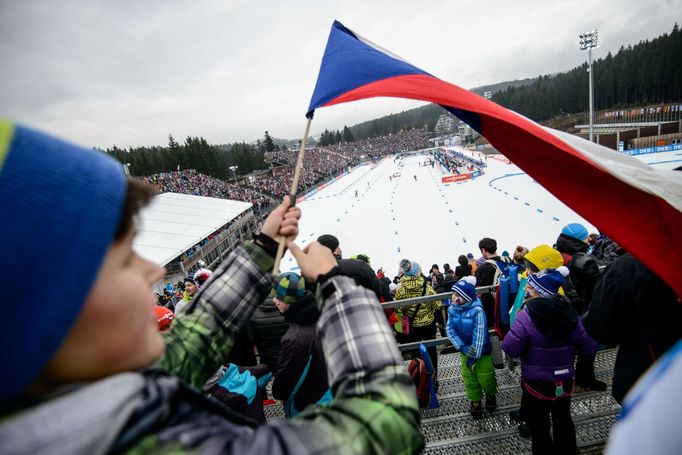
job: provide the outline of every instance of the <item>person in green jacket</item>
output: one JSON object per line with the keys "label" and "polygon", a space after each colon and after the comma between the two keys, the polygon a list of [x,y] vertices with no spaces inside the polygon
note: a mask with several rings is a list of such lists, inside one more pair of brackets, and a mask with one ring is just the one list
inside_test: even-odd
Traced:
{"label": "person in green jacket", "polygon": [[154,196],[149,186],[126,178],[120,164],[104,153],[72,145],[29,129],[0,120],[0,237],[13,264],[2,273],[18,287],[12,301],[5,301],[0,327],[0,363],[3,367],[0,386],[0,454],[83,453],[240,453],[416,453],[424,448],[416,395],[376,297],[341,273],[330,251],[315,241],[302,251],[291,240],[287,244],[306,278],[316,282],[321,314],[316,328],[327,363],[334,400],[327,405],[310,407],[290,421],[272,421],[261,425],[236,414],[198,391],[229,354],[238,332],[273,286],[272,270],[279,236],[295,239],[301,212],[286,200],[269,215],[254,238],[231,252],[174,322],[174,330],[160,335],[154,319],[152,286],[163,277],[165,269],[140,257],[132,246],[136,231],[136,213]]}

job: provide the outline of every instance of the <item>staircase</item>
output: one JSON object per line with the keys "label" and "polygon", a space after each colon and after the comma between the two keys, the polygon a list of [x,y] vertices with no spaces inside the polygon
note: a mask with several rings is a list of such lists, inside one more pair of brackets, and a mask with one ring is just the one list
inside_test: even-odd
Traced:
{"label": "staircase", "polygon": [[[519,437],[517,424],[510,420],[508,412],[519,407],[521,398],[520,379],[520,370],[511,371],[507,368],[496,371],[499,390],[497,397],[498,409],[493,413],[484,412],[483,418],[476,421],[469,415],[469,405],[459,369],[459,354],[439,354],[439,395],[440,407],[436,409],[423,409],[421,426],[426,442],[425,454],[433,455],[474,453],[478,455],[492,454],[497,455],[530,453],[530,439]],[[608,383],[609,389],[603,392],[584,391],[577,387],[572,399],[571,410],[576,429],[578,446],[581,454],[596,454],[602,452],[620,410],[619,406],[611,396],[610,390],[616,351],[612,349],[598,352],[595,364],[596,378]],[[282,408],[278,405],[265,406],[265,412],[268,419],[284,418]]]}

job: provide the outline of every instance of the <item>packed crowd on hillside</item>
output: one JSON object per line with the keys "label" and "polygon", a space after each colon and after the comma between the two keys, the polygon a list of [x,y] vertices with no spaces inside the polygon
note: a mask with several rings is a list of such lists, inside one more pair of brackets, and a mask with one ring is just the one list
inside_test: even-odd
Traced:
{"label": "packed crowd on hillside", "polygon": [[256,207],[269,205],[270,201],[267,197],[247,187],[237,185],[202,174],[192,169],[155,174],[141,178],[145,183],[149,183],[155,186],[160,193],[169,192],[236,200],[251,202]]}
{"label": "packed crowd on hillside", "polygon": [[[514,246],[512,255],[498,254],[496,240],[483,236],[474,255],[459,255],[456,268],[434,265],[427,272],[415,258],[404,258],[397,264],[373,264],[366,254],[349,255],[333,234],[324,234],[301,250],[293,240],[286,245],[302,272],[272,276],[279,238],[296,239],[302,212],[286,199],[272,211],[252,238],[233,250],[215,270],[202,269],[182,280],[182,300],[172,309],[154,305],[151,288],[165,276],[164,268],[137,255],[133,248],[138,211],[153,199],[154,187],[126,177],[119,163],[108,155],[4,122],[0,129],[7,172],[0,173],[2,201],[21,198],[21,204],[4,204],[2,232],[14,264],[2,276],[14,289],[4,306],[1,330],[3,375],[0,390],[0,453],[269,453],[420,453],[425,447],[420,408],[424,403],[422,377],[438,392],[438,349],[405,352],[419,366],[416,387],[396,343],[433,339],[441,328],[458,357],[473,420],[497,411],[497,372],[504,358],[521,361],[520,406],[510,418],[524,423],[535,453],[577,453],[570,403],[575,389],[605,390],[593,371],[597,344],[619,346],[610,393],[624,407],[615,429],[620,453],[666,453],[679,452],[679,383],[682,347],[682,307],[672,289],[640,262],[604,235],[594,235],[575,222],[558,231],[555,245]],[[274,398],[282,401],[286,420],[265,420],[263,403],[270,380]],[[433,295],[446,292],[433,300],[399,306],[380,303]],[[10,242],[29,237],[31,242]],[[649,445],[639,447],[644,436]]]}
{"label": "packed crowd on hillside", "polygon": [[[299,150],[269,152],[269,160],[288,166],[284,173],[273,177],[269,175],[254,180],[246,187],[224,181],[190,170],[161,173],[142,178],[144,182],[153,184],[161,192],[171,192],[244,201],[253,203],[256,210],[267,207],[272,203],[270,196],[279,200],[290,191]],[[411,129],[387,136],[362,140],[323,147],[316,147],[306,150],[303,166],[298,186],[299,194],[363,161],[378,159],[392,153],[422,149],[428,147],[427,129]]]}

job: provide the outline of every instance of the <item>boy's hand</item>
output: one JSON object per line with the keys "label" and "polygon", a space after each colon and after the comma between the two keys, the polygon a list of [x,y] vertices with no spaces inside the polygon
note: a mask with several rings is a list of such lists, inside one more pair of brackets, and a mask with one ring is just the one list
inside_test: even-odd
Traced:
{"label": "boy's hand", "polygon": [[297,207],[290,207],[290,199],[287,195],[281,204],[274,209],[268,216],[261,227],[261,233],[275,240],[280,236],[286,237],[292,240],[298,235],[298,222],[301,216],[301,210]]}
{"label": "boy's hand", "polygon": [[327,273],[337,266],[337,262],[329,248],[320,244],[319,242],[315,241],[302,250],[293,242],[288,243],[289,250],[297,261],[301,269],[301,272],[305,278],[311,282],[315,282],[319,276]]}

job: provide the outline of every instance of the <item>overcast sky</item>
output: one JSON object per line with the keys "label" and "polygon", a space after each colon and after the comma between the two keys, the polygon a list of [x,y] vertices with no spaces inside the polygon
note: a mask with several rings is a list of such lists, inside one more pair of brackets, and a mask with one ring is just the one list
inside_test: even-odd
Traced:
{"label": "overcast sky", "polygon": [[[601,45],[595,57],[670,31],[682,10],[682,0],[605,0],[509,1],[505,0],[279,1],[73,0],[0,0],[0,115],[90,146],[166,145],[169,132],[181,142],[187,135],[204,136],[211,144],[259,139],[267,128],[274,137],[295,138],[302,136],[308,106],[331,24],[336,18],[349,28],[434,75],[465,88],[568,70],[586,60],[586,54],[578,49],[577,34],[598,27]],[[396,99],[374,99],[317,110],[311,131],[315,136],[326,128],[338,128],[424,104]]]}

